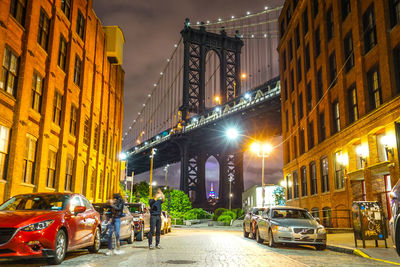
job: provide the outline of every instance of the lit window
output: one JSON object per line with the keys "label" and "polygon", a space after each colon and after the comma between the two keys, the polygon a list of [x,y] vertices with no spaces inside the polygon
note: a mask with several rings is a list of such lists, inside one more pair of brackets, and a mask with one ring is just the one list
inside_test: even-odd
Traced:
{"label": "lit window", "polygon": [[340,159],[342,158],[342,151],[339,151],[335,153],[335,162],[334,167],[335,165],[335,189],[340,189],[344,188],[344,183],[343,164]]}
{"label": "lit window", "polygon": [[0,179],[5,180],[6,178],[6,171],[8,158],[8,154],[9,138],[10,129],[2,125],[0,125]]}
{"label": "lit window", "polygon": [[73,79],[75,84],[79,87],[81,86],[82,67],[82,62],[78,55],[76,55],[75,60],[74,76]]}
{"label": "lit window", "polygon": [[47,187],[51,188],[55,188],[56,167],[56,165],[57,151],[51,149],[49,151],[48,158],[48,162],[47,181]]}
{"label": "lit window", "polygon": [[62,103],[62,99],[63,97],[60,93],[56,91],[55,94],[53,105],[53,122],[59,126],[60,126],[61,122]]}
{"label": "lit window", "polygon": [[307,190],[307,170],[305,166],[302,166],[300,170],[301,174],[301,185],[302,189],[301,187],[302,195],[303,197],[308,195]]}
{"label": "lit window", "polygon": [[323,157],[320,161],[321,167],[321,191],[322,193],[329,192],[329,174],[328,159],[327,157]]}
{"label": "lit window", "polygon": [[59,44],[58,64],[58,65],[61,69],[65,71],[66,66],[67,48],[67,43],[64,37],[61,34]]}
{"label": "lit window", "polygon": [[48,40],[50,27],[50,20],[46,13],[43,9],[41,9],[39,23],[38,38],[37,42],[41,45],[43,49],[47,51],[48,44]]}
{"label": "lit window", "polygon": [[79,36],[83,41],[84,33],[85,21],[84,17],[80,11],[78,11],[77,22],[76,31]]}
{"label": "lit window", "polygon": [[67,157],[66,166],[65,183],[65,191],[72,191],[72,174],[73,160],[71,156],[69,156]]}
{"label": "lit window", "polygon": [[26,5],[26,0],[12,0],[11,3],[10,10],[10,14],[18,21],[20,25],[24,26],[25,19]]}
{"label": "lit window", "polygon": [[70,134],[73,134],[71,135],[76,136],[77,122],[77,108],[73,105],[71,105],[71,110],[70,127]]}
{"label": "lit window", "polygon": [[70,16],[71,6],[71,0],[61,0],[61,8],[67,18],[71,17]]}
{"label": "lit window", "polygon": [[377,44],[375,19],[374,12],[374,8],[372,4],[363,15],[363,19],[364,37],[365,53],[366,53],[370,50]]}
{"label": "lit window", "polygon": [[36,72],[33,74],[32,87],[31,104],[31,108],[36,111],[40,113],[41,109],[41,105],[43,88],[43,80],[41,76]]}
{"label": "lit window", "polygon": [[19,60],[18,56],[11,51],[11,50],[6,47],[5,50],[4,54],[2,70],[2,74],[0,82],[0,88],[10,94],[15,96],[16,94],[17,85],[18,79],[18,74]]}
{"label": "lit window", "polygon": [[23,182],[25,183],[34,184],[35,169],[36,151],[36,147],[37,139],[27,134],[26,138],[26,142],[24,158],[23,171]]}

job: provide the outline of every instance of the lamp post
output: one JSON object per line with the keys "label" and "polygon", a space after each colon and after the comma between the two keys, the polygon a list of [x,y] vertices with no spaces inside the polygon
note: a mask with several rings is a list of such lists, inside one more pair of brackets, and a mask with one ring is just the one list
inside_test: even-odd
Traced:
{"label": "lamp post", "polygon": [[123,152],[121,152],[119,156],[120,160],[124,162],[125,162],[125,172],[124,183],[125,193],[127,190],[127,179],[128,169],[128,165],[127,154]]}
{"label": "lamp post", "polygon": [[156,150],[157,149],[153,148],[151,150],[150,160],[151,158],[150,167],[150,173],[149,190],[149,199],[153,198],[152,197],[152,186],[153,170],[153,165],[154,157]]}
{"label": "lamp post", "polygon": [[240,135],[236,128],[230,128],[226,131],[226,135],[229,139],[233,140],[236,139],[240,136],[244,136],[249,138],[254,141],[253,142],[250,147],[250,150],[257,155],[257,156],[262,157],[262,207],[264,207],[265,199],[265,187],[264,176],[265,162],[265,158],[269,156],[272,151],[273,148],[271,144],[265,143],[261,143],[253,138],[252,137],[241,134]]}
{"label": "lamp post", "polygon": [[232,194],[231,186],[233,181],[234,180],[232,176],[229,176],[228,180],[229,182],[229,210],[231,210],[231,206],[232,198],[233,195]]}
{"label": "lamp post", "polygon": [[169,188],[168,187],[168,179],[167,181],[168,173],[168,169],[170,165],[168,164],[164,167],[165,175],[165,189]]}

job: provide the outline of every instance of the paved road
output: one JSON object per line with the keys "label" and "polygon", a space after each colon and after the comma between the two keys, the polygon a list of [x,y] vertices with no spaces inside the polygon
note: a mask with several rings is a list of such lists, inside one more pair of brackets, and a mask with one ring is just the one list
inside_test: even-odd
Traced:
{"label": "paved road", "polygon": [[[218,229],[189,229],[173,229],[172,233],[162,236],[161,243],[162,249],[149,250],[147,246],[147,240],[129,245],[122,245],[122,255],[107,256],[103,253],[107,250],[102,249],[99,254],[90,254],[85,250],[69,253],[61,266],[101,267],[116,266],[150,266],[154,267],[163,266],[252,266],[288,266],[292,267],[303,266],[389,266],[391,265],[355,256],[329,251],[317,251],[311,247],[286,247],[270,248],[265,244],[261,245],[252,240],[243,237],[241,232]],[[38,260],[19,260],[15,261],[0,262],[1,266],[41,266],[46,265],[46,261]]]}

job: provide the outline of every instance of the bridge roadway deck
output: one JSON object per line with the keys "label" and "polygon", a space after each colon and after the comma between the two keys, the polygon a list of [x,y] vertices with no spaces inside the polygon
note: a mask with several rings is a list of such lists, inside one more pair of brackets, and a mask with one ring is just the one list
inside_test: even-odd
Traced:
{"label": "bridge roadway deck", "polygon": [[[137,175],[150,169],[150,155],[152,147],[157,149],[154,164],[154,168],[162,167],[168,164],[179,162],[181,154],[179,146],[185,142],[188,142],[189,154],[195,153],[196,151],[203,150],[210,154],[227,153],[231,151],[235,152],[247,149],[242,145],[248,142],[233,142],[226,139],[225,132],[230,127],[237,127],[243,135],[254,137],[261,140],[273,136],[281,135],[281,111],[280,90],[279,93],[269,98],[265,101],[261,101],[256,103],[247,109],[237,111],[224,116],[218,117],[210,122],[182,133],[176,133],[168,136],[167,141],[159,142],[152,146],[148,146],[140,149],[140,152],[129,157],[128,172],[134,171]],[[240,138],[246,141],[250,139]]]}
{"label": "bridge roadway deck", "polygon": [[[270,248],[265,244],[259,244],[253,240],[244,238],[241,231],[234,231],[215,228],[187,229],[175,229],[170,233],[161,237],[162,249],[149,250],[147,246],[147,240],[140,242],[135,242],[131,245],[122,245],[123,255],[105,256],[106,248],[102,248],[99,254],[90,254],[85,250],[68,253],[66,259],[60,266],[96,267],[115,266],[123,267],[128,266],[209,266],[215,267],[222,266],[280,266],[284,267],[305,266],[388,266],[390,265],[356,256],[329,251],[317,251],[311,247],[293,247],[282,246],[275,248]],[[5,266],[42,266],[47,264],[42,260],[20,260],[16,261],[0,261]]]}

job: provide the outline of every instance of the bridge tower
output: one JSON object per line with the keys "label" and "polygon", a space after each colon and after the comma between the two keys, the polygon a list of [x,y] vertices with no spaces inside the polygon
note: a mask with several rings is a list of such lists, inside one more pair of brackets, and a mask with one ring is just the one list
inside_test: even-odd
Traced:
{"label": "bridge tower", "polygon": [[[184,28],[181,32],[183,39],[184,46],[183,87],[183,103],[180,109],[183,120],[188,119],[190,115],[202,113],[205,109],[206,63],[206,56],[208,52],[213,51],[218,55],[220,62],[220,87],[221,105],[235,98],[240,94],[241,85],[240,76],[240,56],[243,43],[238,34],[234,37],[228,37],[223,28],[219,34],[207,32],[203,25],[198,29],[194,29],[190,27],[190,21],[186,19]],[[219,162],[220,166],[219,189],[219,206],[227,207],[229,198],[229,183],[232,182],[232,194],[234,195],[232,207],[241,207],[241,195],[244,189],[243,180],[243,153],[234,150],[230,151],[209,151],[209,148],[199,149],[197,145],[195,150],[190,148],[194,140],[184,140],[179,143],[181,159],[181,168],[180,189],[190,195],[195,207],[207,207],[207,202],[205,184],[205,164],[209,155],[214,155]]]}

